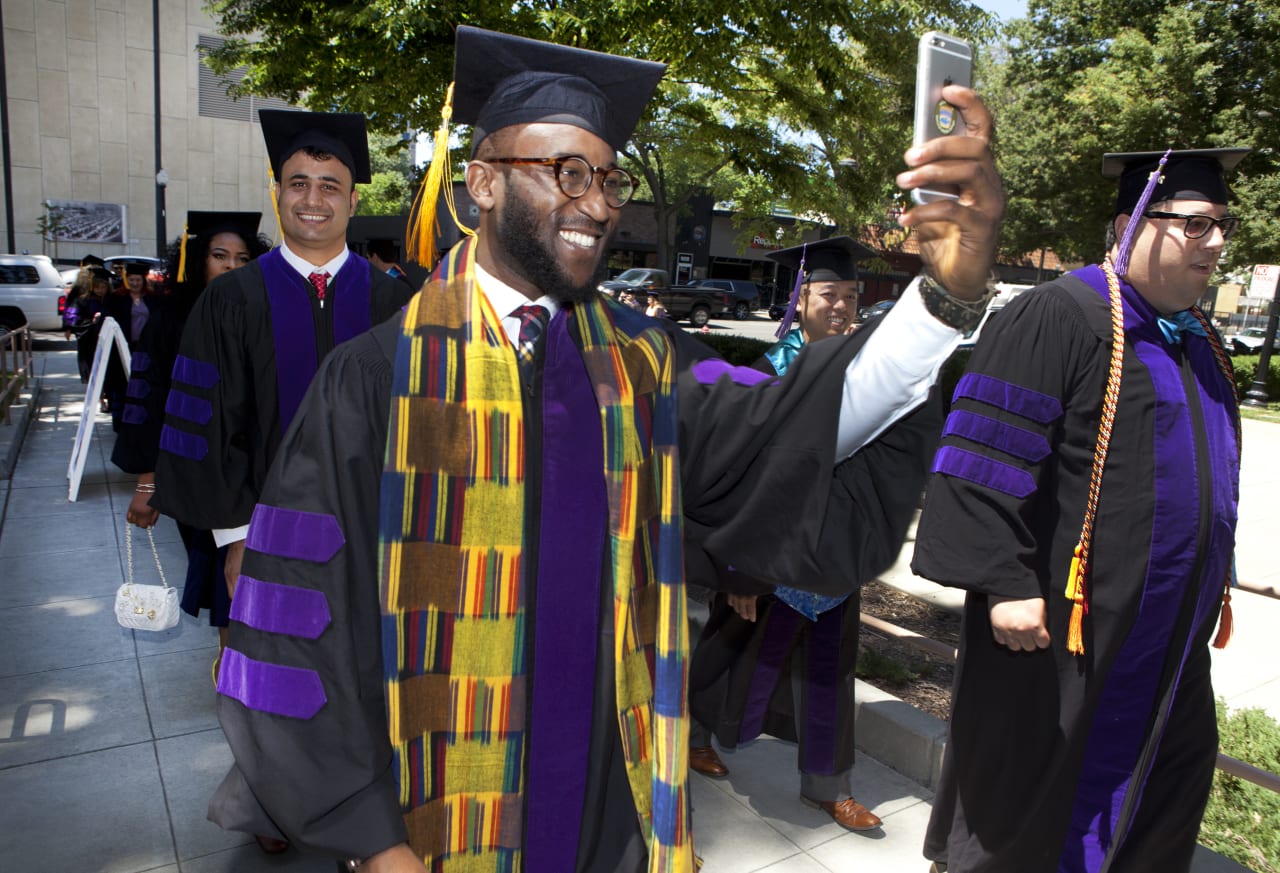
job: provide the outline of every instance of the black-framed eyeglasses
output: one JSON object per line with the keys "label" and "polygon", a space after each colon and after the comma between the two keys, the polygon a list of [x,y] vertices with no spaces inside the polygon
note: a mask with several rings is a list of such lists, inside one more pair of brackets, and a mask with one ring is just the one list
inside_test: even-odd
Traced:
{"label": "black-framed eyeglasses", "polygon": [[1216,225],[1220,228],[1225,242],[1229,240],[1237,230],[1241,221],[1238,217],[1228,216],[1221,218],[1200,214],[1187,214],[1152,210],[1144,213],[1144,217],[1163,219],[1181,219],[1185,221],[1184,230],[1185,237],[1189,239],[1198,239],[1206,235]]}
{"label": "black-framed eyeglasses", "polygon": [[578,156],[544,158],[516,157],[483,159],[489,163],[516,165],[532,165],[552,167],[559,187],[566,196],[576,200],[586,194],[596,176],[600,175],[600,183],[606,204],[613,208],[619,208],[627,203],[634,193],[638,181],[630,173],[620,168],[593,167],[585,158]]}

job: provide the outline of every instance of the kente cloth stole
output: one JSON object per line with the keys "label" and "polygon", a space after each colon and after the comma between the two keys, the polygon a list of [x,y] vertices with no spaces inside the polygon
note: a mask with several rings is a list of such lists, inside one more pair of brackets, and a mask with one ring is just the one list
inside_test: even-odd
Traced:
{"label": "kente cloth stole", "polygon": [[[524,422],[516,356],[499,318],[474,283],[474,244],[466,239],[446,255],[422,292],[409,304],[397,348],[380,509],[380,557],[383,661],[388,721],[401,806],[412,846],[433,872],[522,870],[522,810],[527,751],[529,621],[526,574],[537,570],[524,564],[525,498]],[[603,301],[595,299],[572,310],[569,332],[578,345],[600,409],[608,521],[601,581],[613,590],[614,656],[620,736],[631,790],[650,849],[650,873],[683,873],[694,869],[688,819],[686,680],[688,650],[678,469],[674,355],[662,330],[649,327],[632,336],[617,327]]]}

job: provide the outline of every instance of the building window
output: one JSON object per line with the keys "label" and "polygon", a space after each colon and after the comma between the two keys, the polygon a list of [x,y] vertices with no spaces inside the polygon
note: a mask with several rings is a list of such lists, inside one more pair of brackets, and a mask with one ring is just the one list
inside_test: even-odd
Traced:
{"label": "building window", "polygon": [[290,104],[278,98],[266,98],[250,95],[234,98],[227,93],[244,79],[245,71],[240,67],[224,75],[216,74],[205,62],[208,52],[225,44],[225,39],[207,34],[198,37],[199,69],[198,87],[199,101],[199,116],[256,122],[258,109],[290,109]]}

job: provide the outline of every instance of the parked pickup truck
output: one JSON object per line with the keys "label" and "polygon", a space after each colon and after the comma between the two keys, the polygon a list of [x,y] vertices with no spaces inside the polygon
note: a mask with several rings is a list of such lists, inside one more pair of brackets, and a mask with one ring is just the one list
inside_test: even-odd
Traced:
{"label": "parked pickup truck", "polygon": [[616,298],[622,291],[628,291],[642,301],[647,294],[656,291],[670,318],[677,321],[686,319],[696,327],[702,327],[714,316],[723,315],[730,307],[730,295],[722,289],[693,286],[671,286],[669,274],[666,270],[651,268],[630,268],[614,279],[605,281],[598,286],[599,290]]}

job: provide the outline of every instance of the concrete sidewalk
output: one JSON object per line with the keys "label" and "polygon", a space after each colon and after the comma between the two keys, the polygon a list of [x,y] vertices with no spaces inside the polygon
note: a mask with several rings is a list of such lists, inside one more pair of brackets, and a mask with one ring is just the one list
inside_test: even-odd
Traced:
{"label": "concrete sidewalk", "polygon": [[[175,629],[160,634],[122,630],[112,617],[112,597],[124,574],[124,517],[133,482],[109,464],[112,435],[107,416],[99,416],[77,503],[68,504],[66,472],[83,398],[72,351],[38,353],[43,388],[10,480],[0,480],[0,795],[0,867],[32,873],[286,871],[333,873],[333,863],[290,852],[265,857],[245,835],[223,832],[204,818],[208,798],[228,768],[231,757],[216,721],[210,671],[218,639],[209,625],[186,616]],[[724,756],[732,774],[722,781],[693,776],[696,842],[708,873],[821,873],[825,871],[920,871],[928,869],[920,854],[944,728],[942,723],[863,683],[859,689],[858,797],[886,821],[882,831],[853,835],[799,801],[794,745],[766,739]],[[1280,692],[1280,659],[1245,644],[1240,659],[1261,671],[1241,681],[1239,700],[1265,700]],[[170,583],[181,585],[185,559],[176,530],[166,518],[155,530],[161,559]],[[156,580],[145,537],[134,533],[135,570],[141,582]],[[1242,869],[1206,853],[1196,873]],[[1250,620],[1241,615],[1239,638],[1254,638]],[[1256,637],[1270,644],[1264,629]]]}

